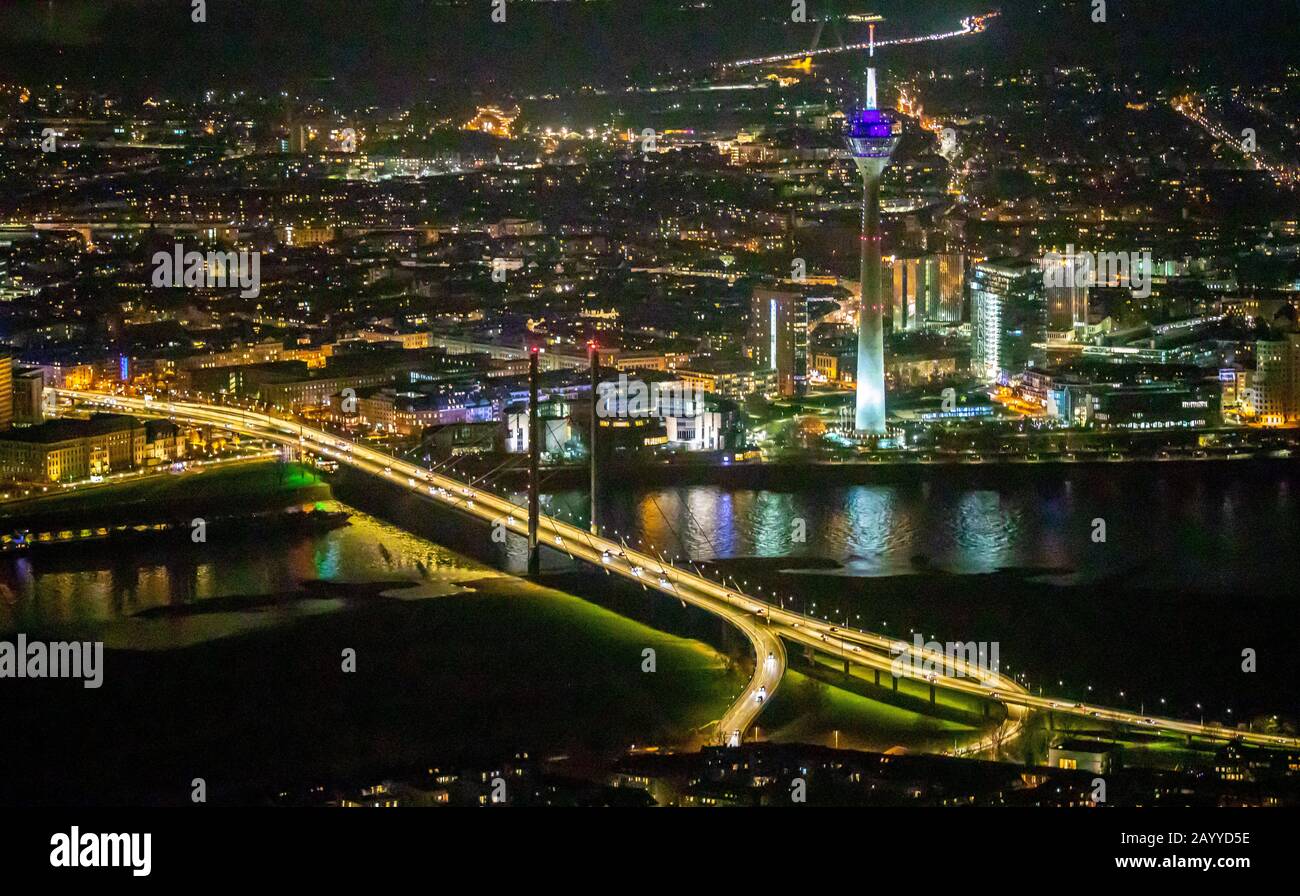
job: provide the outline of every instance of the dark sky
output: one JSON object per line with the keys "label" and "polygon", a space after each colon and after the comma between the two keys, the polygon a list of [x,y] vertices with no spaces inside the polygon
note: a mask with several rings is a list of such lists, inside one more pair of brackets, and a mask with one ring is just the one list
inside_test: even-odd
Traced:
{"label": "dark sky", "polygon": [[[8,62],[29,78],[52,68],[60,79],[94,73],[202,87],[224,78],[237,82],[331,76],[386,92],[434,77],[471,83],[499,79],[562,86],[591,75],[614,76],[766,50],[791,48],[811,37],[812,25],[789,25],[789,0],[714,0],[715,9],[700,11],[679,0],[589,0],[585,2],[542,3],[508,0],[506,24],[491,22],[492,0],[208,0],[207,25],[190,22],[191,0],[7,0],[0,0],[0,41],[8,41],[14,54]],[[979,8],[979,0],[968,3],[929,4],[941,10],[932,21],[955,22],[963,5]],[[840,9],[868,8],[858,0],[838,0]],[[924,22],[924,15],[909,15],[909,21]]]}
{"label": "dark sky", "polygon": [[[597,75],[602,81],[702,61],[805,46],[814,26],[789,24],[790,0],[712,0],[713,9],[699,10],[683,0],[510,1],[505,25],[490,22],[491,0],[207,0],[207,24],[190,22],[191,0],[0,0],[0,78],[80,83],[93,76],[103,83],[126,82],[141,89],[195,89],[224,84],[243,86],[301,86],[328,74],[341,95],[362,99],[397,99],[430,91],[565,86]],[[1249,71],[1280,58],[1300,62],[1300,28],[1300,4],[1294,0],[1108,0],[1113,23],[1104,27],[1088,22],[1091,0],[836,0],[840,11],[877,10],[890,18],[886,30],[913,34],[949,26],[966,13],[1002,7],[1004,32],[979,48],[946,46],[949,55],[985,52],[993,62],[1023,61],[1029,65],[1060,59],[1125,66],[1148,65],[1158,70],[1180,60],[1201,59]],[[809,0],[814,12],[825,0]]]}

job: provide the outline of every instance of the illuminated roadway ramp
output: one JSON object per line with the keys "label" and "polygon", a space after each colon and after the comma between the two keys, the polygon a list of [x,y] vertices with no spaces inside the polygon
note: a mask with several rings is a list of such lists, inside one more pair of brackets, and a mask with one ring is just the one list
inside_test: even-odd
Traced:
{"label": "illuminated roadway ramp", "polygon": [[[136,398],[56,389],[59,396],[147,416],[173,417],[220,427],[292,446],[299,446],[336,459],[362,471],[392,481],[434,501],[448,505],[491,524],[502,521],[522,537],[527,535],[527,507],[515,504],[495,494],[315,428],[268,415],[224,406]],[[695,575],[662,563],[658,558],[631,549],[545,515],[539,515],[539,542],[562,552],[652,589],[671,595],[728,621],[748,638],[755,653],[755,670],[744,691],[718,722],[718,742],[738,742],[754,722],[782,680],[786,666],[785,647],[775,628],[750,611],[736,594]]]}
{"label": "illuminated roadway ramp", "polygon": [[[728,621],[746,635],[755,651],[755,671],[744,691],[719,722],[718,741],[728,743],[747,732],[780,683],[786,667],[785,641],[833,655],[851,666],[896,672],[899,649],[912,653],[912,647],[887,636],[835,626],[825,620],[790,611],[569,524],[543,514],[539,519],[539,541],[554,549],[655,590],[669,594]],[[496,494],[301,423],[256,412],[224,406],[59,389],[54,391],[61,397],[146,416],[177,417],[311,450],[395,483],[492,524],[501,520],[518,534],[527,534],[527,507],[514,504]],[[918,666],[927,658],[954,675],[901,670],[904,677],[927,681],[935,687],[1005,704],[1010,712],[1002,735],[953,751],[964,754],[982,751],[1017,734],[1029,711],[1047,711],[1080,716],[1153,732],[1225,740],[1237,738],[1256,745],[1300,747],[1300,738],[1237,730],[1033,695],[1012,679],[939,654],[921,653],[915,657]],[[764,689],[767,700],[757,699]]]}

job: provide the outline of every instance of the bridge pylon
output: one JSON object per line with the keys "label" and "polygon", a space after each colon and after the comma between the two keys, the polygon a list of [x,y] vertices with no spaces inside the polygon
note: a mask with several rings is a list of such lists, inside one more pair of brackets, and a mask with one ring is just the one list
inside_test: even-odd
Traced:
{"label": "bridge pylon", "polygon": [[822,7],[822,13],[817,22],[817,26],[809,49],[811,53],[819,48],[822,35],[827,22],[831,23],[833,32],[839,48],[843,49],[845,44],[839,23],[839,17],[833,0],[826,0]]}
{"label": "bridge pylon", "polygon": [[529,467],[528,522],[528,575],[537,576],[540,572],[540,551],[538,533],[540,510],[539,477],[540,459],[539,392],[539,347],[532,346],[529,356]]}
{"label": "bridge pylon", "polygon": [[597,445],[599,425],[598,383],[599,379],[599,352],[595,341],[588,341],[591,389],[591,412],[589,448],[590,489],[589,530],[592,535],[599,535],[597,514],[598,478]]}

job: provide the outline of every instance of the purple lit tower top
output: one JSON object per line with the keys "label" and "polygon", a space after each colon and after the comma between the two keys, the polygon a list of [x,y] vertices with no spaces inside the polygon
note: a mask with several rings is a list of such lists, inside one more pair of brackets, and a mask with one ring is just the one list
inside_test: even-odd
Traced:
{"label": "purple lit tower top", "polygon": [[877,95],[876,72],[874,65],[874,23],[870,28],[869,55],[870,59],[867,75],[865,107],[854,112],[850,119],[846,137],[848,147],[855,158],[876,159],[888,159],[896,147],[898,140],[898,124],[893,116],[878,108]]}
{"label": "purple lit tower top", "polygon": [[847,136],[848,147],[855,157],[878,158],[890,158],[898,140],[895,133],[896,123],[893,117],[881,110],[874,108],[865,108],[855,112],[850,120]]}

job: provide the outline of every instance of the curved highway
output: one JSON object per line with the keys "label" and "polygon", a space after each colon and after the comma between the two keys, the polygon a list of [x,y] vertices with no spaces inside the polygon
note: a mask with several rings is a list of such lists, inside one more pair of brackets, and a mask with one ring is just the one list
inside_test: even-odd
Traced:
{"label": "curved highway", "polygon": [[[783,640],[836,656],[849,664],[926,681],[935,687],[1005,704],[1009,711],[1008,721],[997,735],[954,752],[965,754],[984,750],[1017,734],[1029,711],[1058,712],[1155,732],[1219,740],[1239,739],[1256,745],[1300,747],[1300,738],[1240,730],[1033,695],[1011,678],[941,654],[921,651],[888,636],[836,626],[826,621],[779,607],[619,543],[543,514],[539,518],[539,541],[555,549],[720,616],[741,630],[755,647],[755,671],[744,692],[719,723],[719,741],[737,742],[753,723],[781,681],[787,663]],[[261,438],[299,446],[392,481],[491,523],[502,522],[521,536],[527,534],[527,508],[482,489],[302,423],[236,407],[60,389],[55,392],[66,399],[152,416],[170,416],[236,430]]]}
{"label": "curved highway", "polygon": [[[471,514],[490,524],[501,522],[521,536],[527,536],[527,508],[499,496],[324,431],[288,420],[234,407],[58,390],[57,394],[78,401],[145,415],[180,418],[306,449],[341,461],[372,475],[387,478],[433,500]],[[539,518],[539,543],[637,582],[645,588],[667,593],[728,621],[748,637],[755,654],[755,670],[743,692],[718,723],[718,742],[738,744],[781,683],[786,666],[786,649],[776,630],[734,602],[723,598],[723,589],[697,587],[708,581],[685,573],[649,555],[629,549],[543,514]]]}

